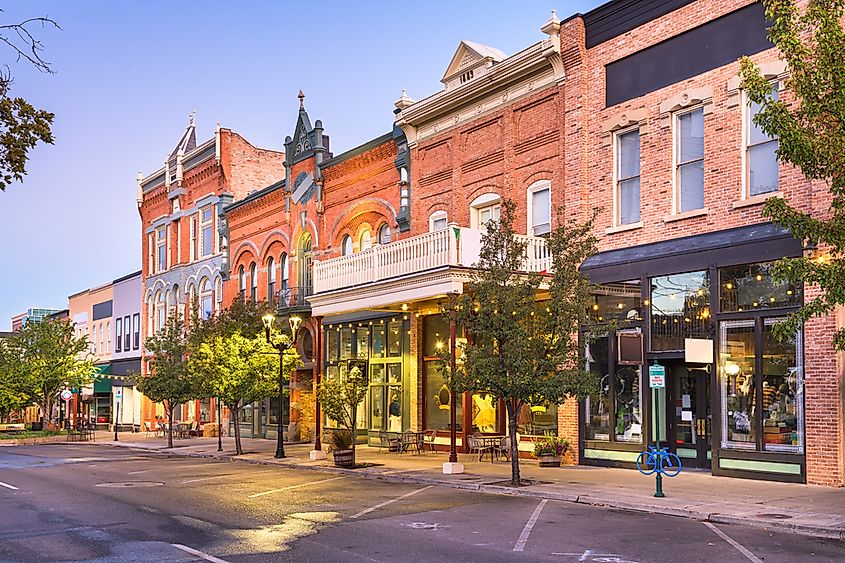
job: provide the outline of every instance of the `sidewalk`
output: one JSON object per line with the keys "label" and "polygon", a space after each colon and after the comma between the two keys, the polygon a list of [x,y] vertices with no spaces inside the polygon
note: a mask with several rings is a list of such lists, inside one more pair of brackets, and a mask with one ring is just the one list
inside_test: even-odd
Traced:
{"label": "sidewalk", "polygon": [[432,484],[496,494],[519,495],[679,516],[717,523],[735,524],[837,539],[845,539],[845,489],[796,484],[717,477],[698,471],[684,471],[677,477],[664,479],[665,499],[654,498],[654,478],[644,476],[633,470],[579,466],[556,468],[540,468],[535,460],[520,460],[521,477],[544,483],[519,489],[493,484],[510,478],[510,464],[503,461],[492,463],[462,454],[458,457],[465,465],[465,474],[443,476],[440,466],[449,459],[446,453],[398,454],[360,445],[356,451],[356,461],[373,465],[362,469],[335,468],[331,460],[311,461],[307,458],[313,444],[285,445],[287,459],[274,459],[275,441],[260,439],[242,439],[245,455],[234,457],[234,438],[223,438],[223,452],[217,452],[217,438],[197,438],[174,440],[174,449],[168,449],[164,438],[146,438],[141,434],[120,434],[120,442],[114,442],[112,434],[98,433],[96,443],[163,452],[176,456],[204,457],[351,474],[359,477],[409,483]]}

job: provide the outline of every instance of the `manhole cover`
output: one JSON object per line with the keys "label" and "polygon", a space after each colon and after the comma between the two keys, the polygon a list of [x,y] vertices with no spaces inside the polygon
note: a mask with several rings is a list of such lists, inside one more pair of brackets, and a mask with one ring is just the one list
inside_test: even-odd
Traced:
{"label": "manhole cover", "polygon": [[136,482],[121,482],[103,483],[95,485],[96,487],[109,488],[143,488],[164,486],[164,482],[138,481]]}
{"label": "manhole cover", "polygon": [[759,514],[758,516],[759,518],[779,520],[783,520],[792,518],[792,516],[783,514],[773,513],[769,513],[765,514]]}

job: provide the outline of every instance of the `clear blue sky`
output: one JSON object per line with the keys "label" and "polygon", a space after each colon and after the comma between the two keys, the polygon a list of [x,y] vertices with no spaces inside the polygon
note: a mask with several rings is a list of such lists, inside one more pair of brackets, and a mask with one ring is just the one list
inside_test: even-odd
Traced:
{"label": "clear blue sky", "polygon": [[39,146],[31,155],[26,180],[0,194],[0,260],[0,330],[10,326],[10,316],[33,306],[65,308],[68,295],[140,269],[140,227],[136,204],[136,174],[156,170],[177,142],[195,108],[199,143],[212,136],[216,121],[240,133],[257,146],[279,149],[295,125],[298,89],[304,90],[310,118],[322,120],[336,154],[391,130],[393,104],[404,87],[415,100],[440,90],[439,80],[461,39],[468,39],[514,53],[545,37],[539,29],[555,7],[561,19],[601,4],[602,0],[572,0],[555,3],[540,0],[496,1],[355,2],[159,1],[31,1],[5,6],[0,18],[5,23],[45,14],[59,22],[63,30],[38,30],[56,75],[40,74],[0,47],[0,63],[8,63],[14,78],[12,93],[56,114],[54,125],[55,145]]}

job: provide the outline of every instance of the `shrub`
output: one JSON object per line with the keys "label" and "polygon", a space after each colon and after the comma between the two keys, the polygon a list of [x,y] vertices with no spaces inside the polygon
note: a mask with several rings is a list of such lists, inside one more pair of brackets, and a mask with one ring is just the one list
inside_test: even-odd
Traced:
{"label": "shrub", "polygon": [[537,457],[549,455],[554,456],[563,456],[569,449],[570,444],[567,440],[558,437],[549,433],[546,433],[544,439],[534,443],[534,447],[533,454]]}

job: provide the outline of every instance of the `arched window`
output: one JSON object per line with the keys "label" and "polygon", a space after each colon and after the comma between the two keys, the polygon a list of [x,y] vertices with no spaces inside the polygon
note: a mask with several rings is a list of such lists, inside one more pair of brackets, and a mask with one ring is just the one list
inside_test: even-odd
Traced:
{"label": "arched window", "polygon": [[478,229],[485,230],[488,223],[500,220],[501,202],[500,197],[494,193],[488,193],[480,196],[473,200],[470,205],[471,227]]}
{"label": "arched window", "polygon": [[214,309],[213,306],[213,289],[211,284],[207,278],[203,278],[200,283],[200,313],[202,319],[209,319],[213,314]]}
{"label": "arched window", "polygon": [[110,322],[106,322],[106,351],[107,353],[111,353],[111,344],[112,340],[111,335],[111,327]]}
{"label": "arched window", "polygon": [[165,321],[165,310],[166,312],[164,294],[160,289],[157,293],[155,302],[156,318],[156,331],[160,330],[164,327]]}
{"label": "arched window", "polygon": [[240,265],[238,271],[238,289],[240,299],[245,299],[246,287],[246,277],[244,265]]}
{"label": "arched window", "polygon": [[300,238],[297,256],[297,264],[298,282],[300,290],[305,295],[310,295],[312,286],[312,238],[309,232],[304,232]]}
{"label": "arched window", "polygon": [[280,258],[281,287],[280,289],[285,290],[289,288],[289,272],[288,255],[283,252]]}
{"label": "arched window", "polygon": [[347,256],[353,254],[352,243],[352,238],[348,235],[344,235],[341,242],[341,251],[342,255]]}
{"label": "arched window", "polygon": [[379,228],[378,233],[378,244],[386,244],[390,243],[391,239],[391,232],[389,227],[387,223],[383,223]]}
{"label": "arched window", "polygon": [[429,226],[431,232],[443,230],[447,228],[448,224],[448,220],[447,211],[436,211],[432,213],[429,219]]}
{"label": "arched window", "polygon": [[362,251],[370,249],[372,245],[371,236],[370,232],[367,230],[362,232],[359,239],[359,250]]}
{"label": "arched window", "polygon": [[273,257],[269,257],[267,261],[267,269],[268,291],[267,295],[268,301],[275,302],[276,292],[276,288],[277,274]]}
{"label": "arched window", "polygon": [[253,262],[250,266],[250,298],[253,302],[257,302],[257,296],[258,278],[257,265]]}

